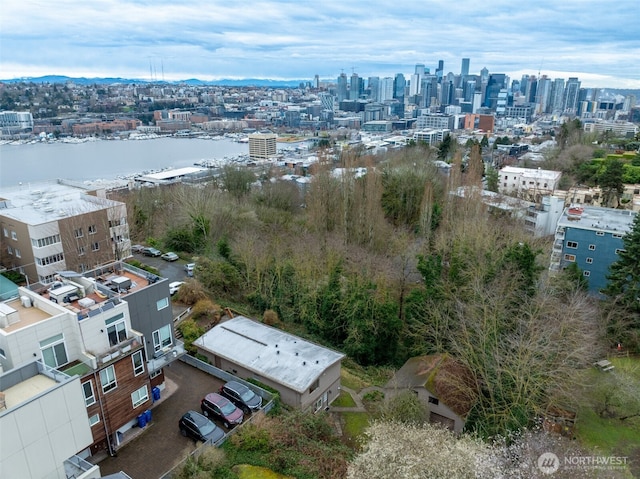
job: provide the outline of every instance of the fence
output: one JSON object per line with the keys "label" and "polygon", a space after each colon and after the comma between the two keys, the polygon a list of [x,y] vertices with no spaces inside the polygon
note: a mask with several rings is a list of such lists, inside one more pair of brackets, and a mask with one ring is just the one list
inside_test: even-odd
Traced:
{"label": "fence", "polygon": [[[211,365],[192,356],[184,355],[178,359],[184,362],[222,380],[227,381],[233,380],[244,384],[250,388],[267,402],[259,413],[266,414],[275,406],[274,396],[269,392],[255,385],[238,378],[235,376]],[[197,459],[207,447],[213,446],[218,447],[231,435],[236,433],[247,423],[251,422],[257,417],[257,413],[251,415],[247,420],[230,431],[220,440],[216,443],[212,443],[208,441],[204,443],[193,451],[178,464],[161,476],[160,479],[171,479],[181,471],[189,459]]]}

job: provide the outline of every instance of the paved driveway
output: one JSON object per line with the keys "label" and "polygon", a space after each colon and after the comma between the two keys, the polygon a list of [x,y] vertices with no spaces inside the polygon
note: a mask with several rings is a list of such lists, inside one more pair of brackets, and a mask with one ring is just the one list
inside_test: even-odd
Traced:
{"label": "paved driveway", "polygon": [[178,422],[183,413],[190,409],[200,411],[200,401],[207,393],[217,391],[222,385],[222,381],[178,360],[165,369],[165,377],[174,382],[178,389],[152,409],[152,420],[144,432],[118,450],[116,457],[108,457],[99,463],[102,476],[123,471],[133,479],[158,479],[196,448],[196,444],[192,439],[181,436],[178,427]]}
{"label": "paved driveway", "polygon": [[138,253],[134,253],[133,256],[136,260],[153,267],[157,269],[162,277],[168,278],[170,282],[177,281],[184,281],[187,277],[184,267],[187,262],[181,259],[173,262],[169,262],[158,257],[149,257]]}

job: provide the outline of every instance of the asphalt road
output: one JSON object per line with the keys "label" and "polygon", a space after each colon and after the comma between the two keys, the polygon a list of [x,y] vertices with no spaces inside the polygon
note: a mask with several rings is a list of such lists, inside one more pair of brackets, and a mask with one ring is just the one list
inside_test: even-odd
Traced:
{"label": "asphalt road", "polygon": [[160,276],[167,278],[169,282],[180,281],[184,281],[188,278],[186,272],[184,269],[185,264],[192,261],[186,261],[182,259],[172,262],[164,260],[159,257],[151,257],[145,256],[139,253],[134,253],[133,257],[142,263],[155,268],[160,272]]}

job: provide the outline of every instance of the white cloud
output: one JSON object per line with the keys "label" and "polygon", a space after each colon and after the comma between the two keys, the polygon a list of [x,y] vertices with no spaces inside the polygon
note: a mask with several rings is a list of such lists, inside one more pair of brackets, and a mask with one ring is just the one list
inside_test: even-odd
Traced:
{"label": "white cloud", "polygon": [[637,32],[636,0],[605,2],[590,0],[543,0],[530,4],[501,0],[466,1],[435,0],[430,2],[371,0],[366,2],[283,0],[232,2],[225,0],[148,1],[122,0],[63,0],[55,2],[24,0],[5,3],[0,21],[0,38],[3,48],[0,67],[3,77],[31,76],[35,73],[97,76],[148,77],[149,63],[163,66],[167,78],[260,77],[304,79],[317,73],[326,78],[354,68],[362,76],[410,73],[415,63],[424,63],[433,70],[440,59],[445,60],[445,71],[459,72],[461,57],[470,57],[472,74],[486,66],[491,72],[540,72],[563,71],[579,76],[585,86],[622,86],[640,88],[640,36]]}

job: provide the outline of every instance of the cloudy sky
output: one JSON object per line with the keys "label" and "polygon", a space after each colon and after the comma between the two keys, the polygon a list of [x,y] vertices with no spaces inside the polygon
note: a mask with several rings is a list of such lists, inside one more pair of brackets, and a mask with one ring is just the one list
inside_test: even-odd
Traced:
{"label": "cloudy sky", "polygon": [[166,80],[240,78],[311,79],[317,73],[322,79],[335,78],[343,71],[349,75],[354,71],[361,76],[393,76],[396,72],[413,73],[415,63],[424,63],[433,73],[440,59],[444,60],[445,72],[460,73],[461,57],[471,58],[470,73],[479,73],[481,67],[519,79],[524,74],[546,74],[552,78],[578,76],[585,87],[640,88],[640,5],[637,0],[539,0],[535,2],[492,0],[260,0],[252,1],[230,0],[4,0],[0,17],[0,79],[52,74],[93,77],[101,76]]}

